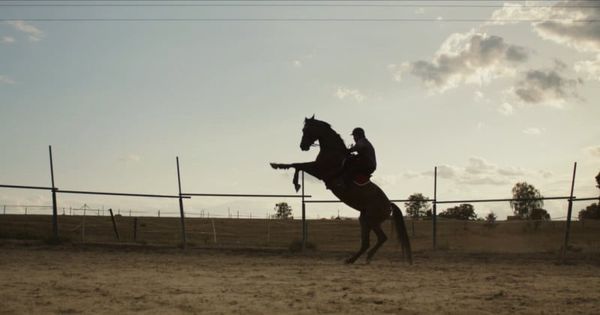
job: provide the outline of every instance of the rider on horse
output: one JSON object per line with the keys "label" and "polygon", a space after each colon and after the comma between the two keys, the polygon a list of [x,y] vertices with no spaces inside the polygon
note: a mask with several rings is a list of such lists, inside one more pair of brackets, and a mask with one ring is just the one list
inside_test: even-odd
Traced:
{"label": "rider on horse", "polygon": [[[356,152],[356,156],[351,154],[347,162],[346,173],[350,179],[358,179],[359,182],[367,181],[368,179],[375,170],[377,165],[375,152],[374,148],[368,139],[366,138],[364,130],[361,128],[355,128],[351,135],[354,137],[355,145],[348,150],[349,153]],[[356,178],[358,177],[364,177],[362,178]]]}

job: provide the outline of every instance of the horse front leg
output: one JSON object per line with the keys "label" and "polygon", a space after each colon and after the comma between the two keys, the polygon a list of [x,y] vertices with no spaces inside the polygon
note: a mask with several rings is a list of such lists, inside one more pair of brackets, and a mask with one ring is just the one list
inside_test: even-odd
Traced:
{"label": "horse front leg", "polygon": [[289,164],[277,163],[270,163],[271,167],[275,169],[285,169],[294,168],[295,170],[293,181],[294,187],[297,193],[301,186],[299,183],[299,172],[302,171],[314,176],[319,179],[321,178],[318,174],[316,166],[316,162],[307,162],[305,163],[293,163]]}

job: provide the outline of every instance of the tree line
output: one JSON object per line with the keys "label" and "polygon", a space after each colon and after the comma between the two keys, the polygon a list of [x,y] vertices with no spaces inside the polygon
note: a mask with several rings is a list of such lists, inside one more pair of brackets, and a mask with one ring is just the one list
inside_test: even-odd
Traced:
{"label": "tree line", "polygon": [[[516,199],[509,202],[514,214],[514,218],[518,219],[538,221],[551,220],[549,213],[543,208],[544,204],[543,197],[539,190],[532,185],[525,182],[517,182],[512,189],[512,199]],[[443,218],[461,220],[484,220],[492,223],[496,221],[496,216],[493,212],[489,212],[484,218],[479,218],[476,213],[473,205],[466,203],[445,209],[437,215]],[[432,217],[431,200],[421,193],[414,193],[408,197],[408,201],[405,204],[407,215],[415,219],[426,219]],[[579,211],[578,216],[580,220],[591,219],[600,220],[600,196],[599,203],[594,203]],[[276,203],[274,219],[293,219],[291,206],[284,202]],[[600,171],[595,178],[597,185],[596,187],[600,189]]]}

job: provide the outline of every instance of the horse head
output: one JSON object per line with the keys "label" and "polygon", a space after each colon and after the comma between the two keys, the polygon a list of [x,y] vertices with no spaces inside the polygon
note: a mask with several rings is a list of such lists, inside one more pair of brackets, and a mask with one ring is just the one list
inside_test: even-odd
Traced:
{"label": "horse head", "polygon": [[314,115],[310,118],[305,118],[304,125],[302,131],[303,133],[300,145],[301,151],[308,151],[313,144],[319,139],[320,135],[320,130],[319,125],[323,123],[323,122],[316,120]]}

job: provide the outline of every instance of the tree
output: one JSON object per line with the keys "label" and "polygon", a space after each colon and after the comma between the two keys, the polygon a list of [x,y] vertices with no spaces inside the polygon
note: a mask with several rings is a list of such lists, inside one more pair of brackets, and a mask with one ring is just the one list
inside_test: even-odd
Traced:
{"label": "tree", "polygon": [[424,196],[420,193],[414,193],[408,197],[409,202],[405,202],[405,205],[407,214],[414,218],[417,218],[421,216],[427,216],[427,214],[431,215],[431,211],[429,207],[429,198]]}
{"label": "tree", "polygon": [[461,204],[461,205],[449,208],[439,214],[440,217],[462,220],[476,220],[477,218],[473,205],[469,204]]}
{"label": "tree", "polygon": [[580,220],[589,219],[600,220],[600,205],[595,203],[592,203],[592,204],[588,206],[584,209],[580,210],[578,215],[579,219]]}
{"label": "tree", "polygon": [[293,219],[292,212],[292,208],[285,202],[280,202],[282,203],[277,203],[275,206],[275,218],[280,219]]}
{"label": "tree", "polygon": [[[513,207],[514,214],[522,218],[530,218],[530,216],[535,209],[541,209],[543,206],[543,200],[539,199],[544,197],[540,193],[534,186],[529,184],[525,182],[519,182],[521,183],[516,183],[512,190],[513,199],[521,199],[519,200],[513,200],[509,202],[512,209]],[[536,199],[538,200],[531,200]]]}
{"label": "tree", "polygon": [[529,216],[530,219],[533,220],[544,221],[548,221],[550,220],[550,216],[548,212],[544,209],[540,208],[535,208],[537,209],[533,209]]}
{"label": "tree", "polygon": [[497,218],[494,212],[489,212],[485,219],[486,223],[484,224],[488,227],[494,227],[496,224],[496,220]]}

